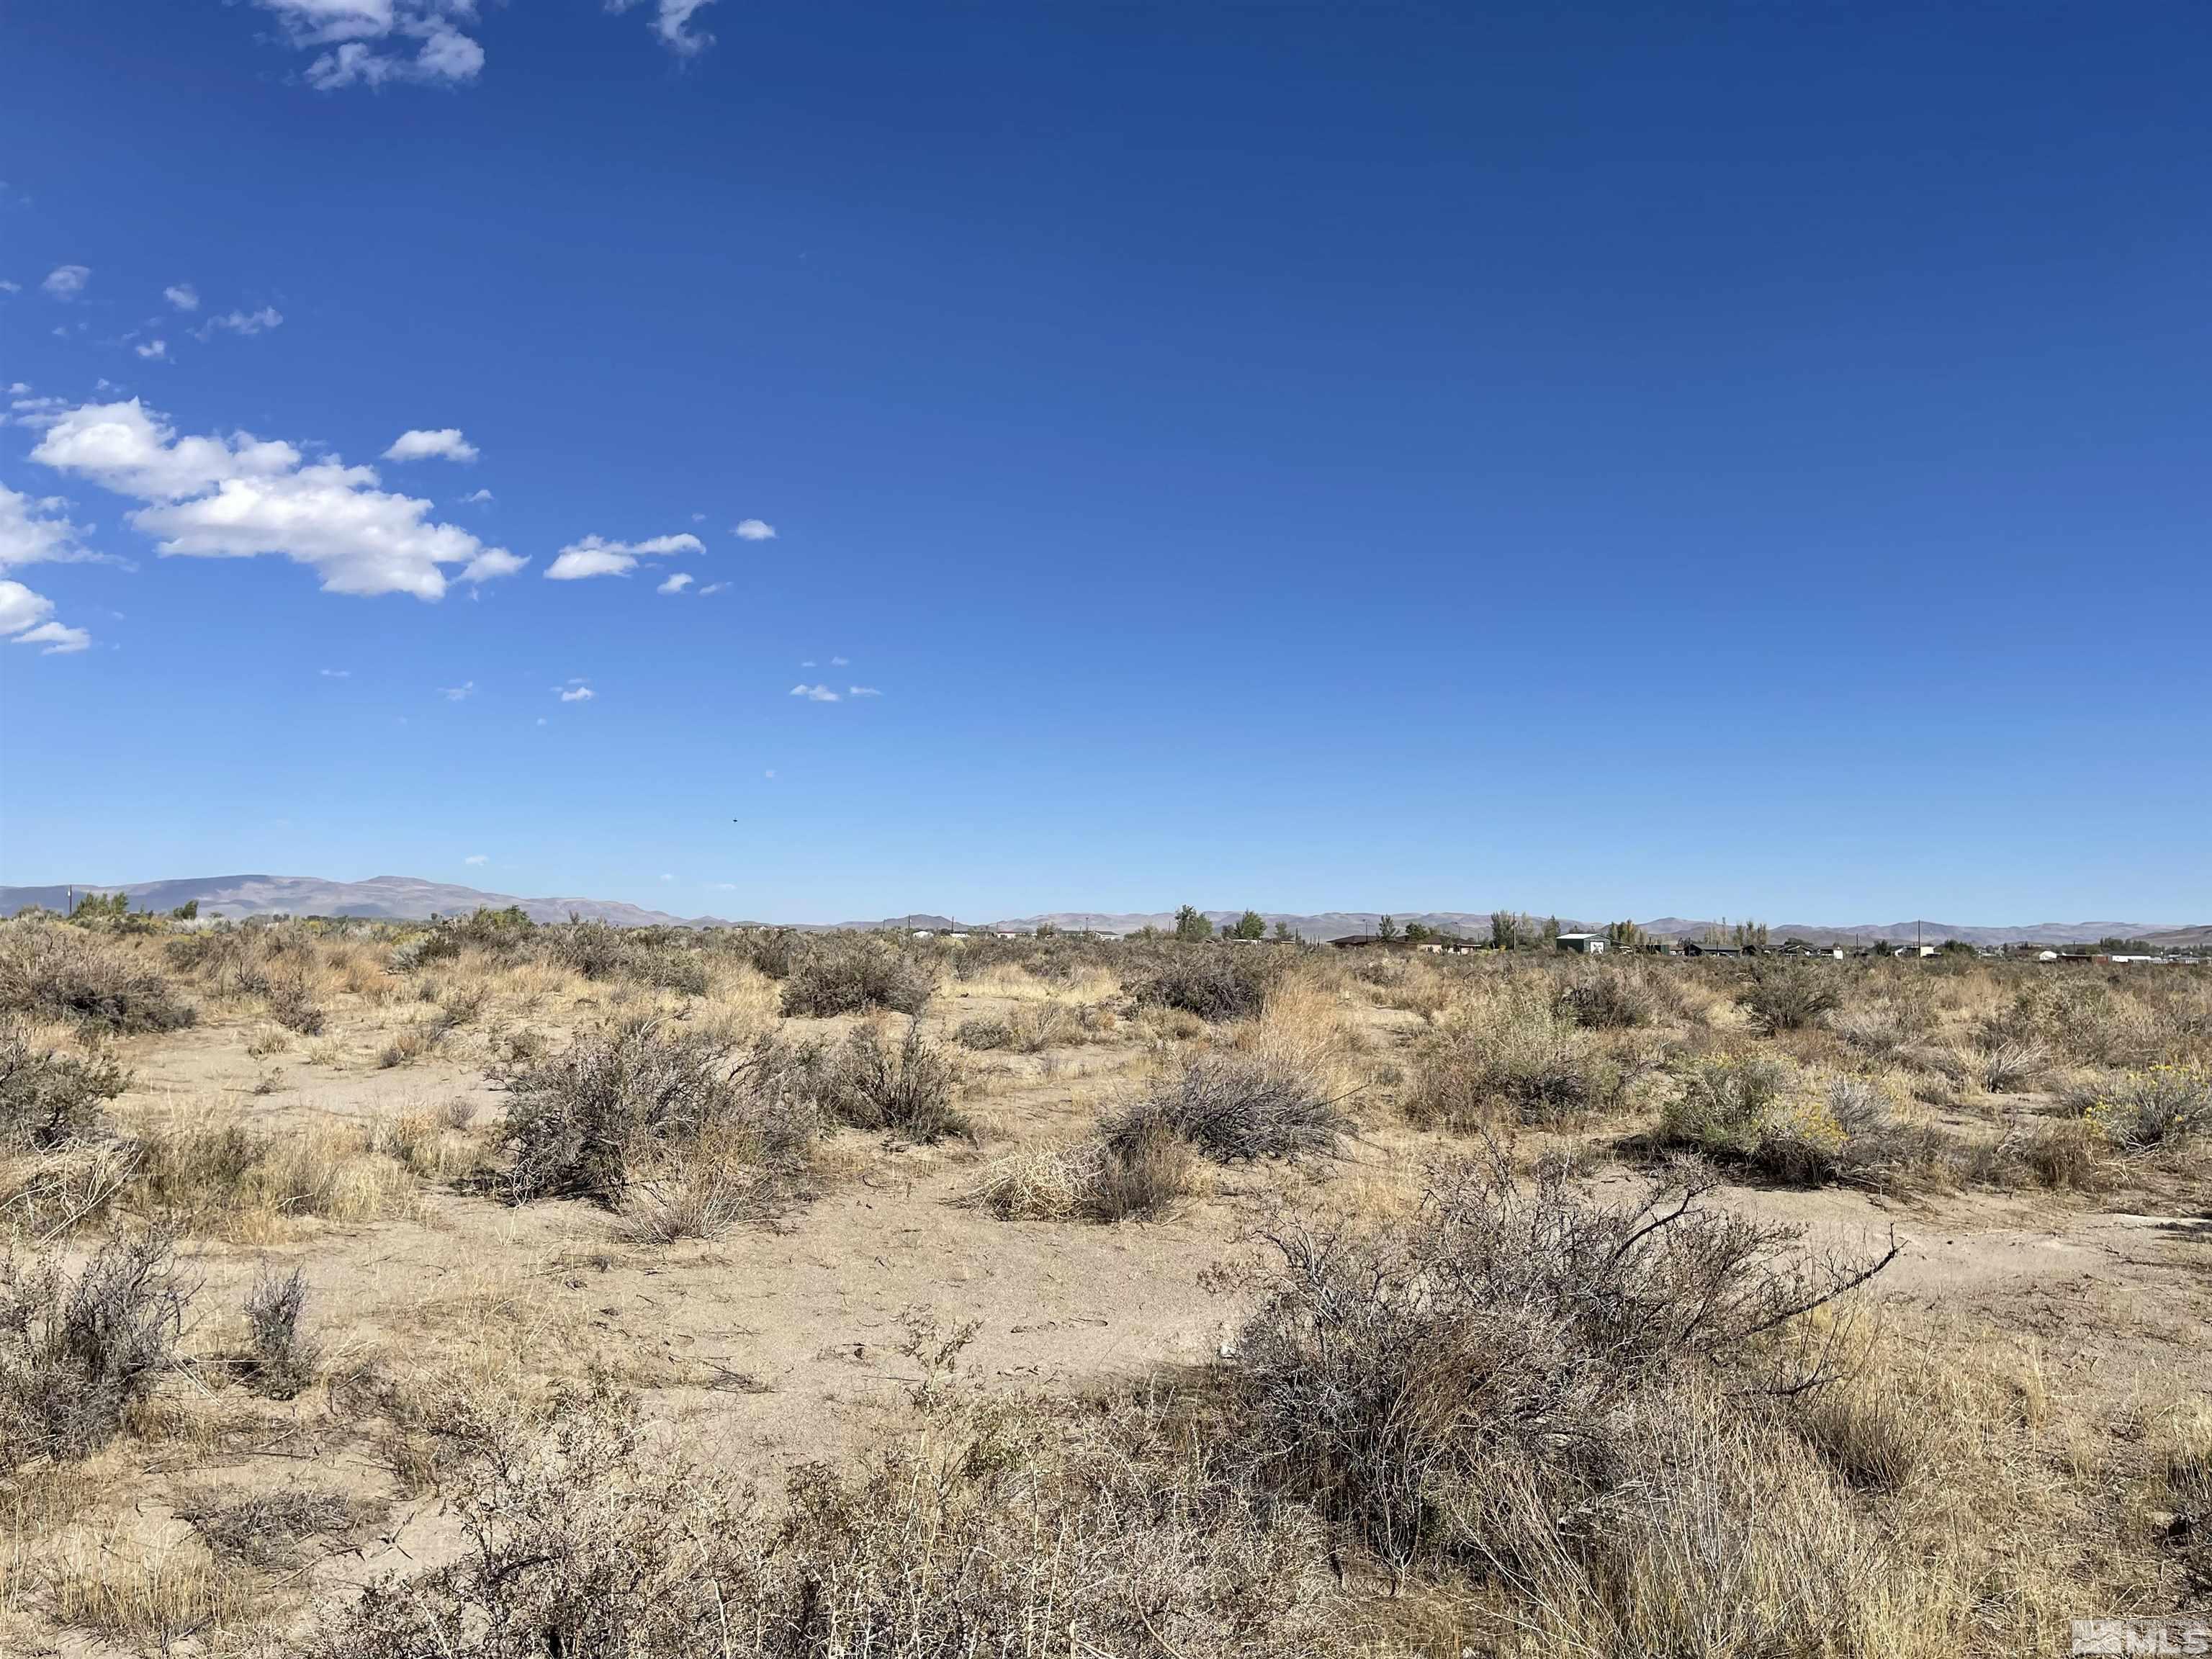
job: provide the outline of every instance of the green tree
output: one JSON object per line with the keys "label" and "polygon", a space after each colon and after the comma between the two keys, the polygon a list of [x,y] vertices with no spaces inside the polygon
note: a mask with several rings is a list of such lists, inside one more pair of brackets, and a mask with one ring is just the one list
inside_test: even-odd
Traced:
{"label": "green tree", "polygon": [[195,897],[172,909],[169,914],[171,920],[184,921],[197,920],[198,913],[198,902]]}
{"label": "green tree", "polygon": [[1764,951],[1768,945],[1769,931],[1767,926],[1762,922],[1750,921],[1736,923],[1733,930],[1733,942],[1738,948],[1748,951]]}
{"label": "green tree", "polygon": [[1055,936],[1060,931],[1056,924],[1050,921],[1042,921],[1037,924],[1035,929],[1035,937],[1044,938]]}
{"label": "green tree", "polygon": [[1395,939],[1399,934],[1399,927],[1392,916],[1386,915],[1379,918],[1376,927],[1376,936],[1380,940],[1388,941]]}
{"label": "green tree", "polygon": [[1179,907],[1176,917],[1174,934],[1179,941],[1192,942],[1206,940],[1213,937],[1213,925],[1194,907],[1186,904]]}
{"label": "green tree", "polygon": [[1231,938],[1247,940],[1259,940],[1265,937],[1267,926],[1263,918],[1255,911],[1248,908],[1242,915],[1231,931]]}
{"label": "green tree", "polygon": [[1639,926],[1632,921],[1621,921],[1607,925],[1607,934],[1608,943],[1616,949],[1632,951],[1641,949],[1644,942],[1644,934]]}
{"label": "green tree", "polygon": [[1278,942],[1294,942],[1297,937],[1286,921],[1279,920],[1274,925],[1273,936]]}
{"label": "green tree", "polygon": [[1501,951],[1511,951],[1518,948],[1522,941],[1521,918],[1513,914],[1500,910],[1491,915],[1492,947]]}
{"label": "green tree", "polygon": [[106,921],[121,921],[129,914],[129,899],[124,892],[118,891],[106,896],[89,892],[80,898],[70,914],[70,920],[88,922]]}
{"label": "green tree", "polygon": [[1407,923],[1404,928],[1404,939],[1410,944],[1420,944],[1435,937],[1435,931],[1425,925],[1418,921]]}

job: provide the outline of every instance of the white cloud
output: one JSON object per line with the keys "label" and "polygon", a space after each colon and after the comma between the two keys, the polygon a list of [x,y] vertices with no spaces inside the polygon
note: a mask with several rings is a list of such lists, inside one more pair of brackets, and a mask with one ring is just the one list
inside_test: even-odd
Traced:
{"label": "white cloud", "polygon": [[319,670],[320,677],[339,679],[350,678],[351,670],[326,668]]}
{"label": "white cloud", "polygon": [[58,497],[33,499],[0,484],[0,570],[30,563],[86,562],[98,558],[81,543],[84,532],[64,515],[66,504]]}
{"label": "white cloud", "polygon": [[9,280],[0,280],[0,294],[12,295],[21,292],[21,284]]}
{"label": "white cloud", "polygon": [[494,498],[493,493],[487,489],[481,488],[461,498],[464,504],[483,504],[491,501]]}
{"label": "white cloud", "polygon": [[694,578],[690,573],[677,573],[670,576],[658,586],[656,591],[662,594],[678,594],[693,583]]}
{"label": "white cloud", "polygon": [[402,463],[436,457],[463,464],[474,462],[480,452],[466,441],[459,428],[410,429],[397,439],[383,455],[383,459]]}
{"label": "white cloud", "polygon": [[455,86],[472,81],[482,70],[485,57],[481,45],[459,26],[474,24],[476,0],[255,0],[278,18],[291,45],[300,50],[322,49],[303,72],[309,85],[325,92],[356,84],[374,87],[397,82]]}
{"label": "white cloud", "polygon": [[151,342],[137,345],[133,348],[137,355],[143,359],[154,360],[165,360],[167,356],[167,347],[165,340],[156,338]]}
{"label": "white cloud", "polygon": [[774,769],[767,769],[764,773],[764,777],[769,780],[776,779],[777,774]]}
{"label": "white cloud", "polygon": [[834,656],[830,659],[832,666],[842,666],[849,665],[849,659],[842,656]]}
{"label": "white cloud", "polygon": [[815,659],[804,659],[799,665],[804,669],[811,669],[816,666]]}
{"label": "white cloud", "polygon": [[589,685],[580,681],[572,681],[568,686],[553,688],[560,701],[566,703],[593,700],[595,693]]}
{"label": "white cloud", "polygon": [[450,580],[444,567],[459,565],[458,580],[476,583],[514,573],[527,561],[453,526],[428,521],[429,501],[383,490],[373,468],[345,465],[337,456],[310,461],[292,444],[250,435],[179,437],[164,419],[135,400],[78,407],[52,419],[31,459],[147,503],[127,516],[136,528],[157,539],[163,555],[236,558],[276,553],[316,570],[325,591],[359,595],[408,592],[428,601],[442,598]]}
{"label": "white cloud", "polygon": [[794,686],[788,695],[818,702],[835,702],[842,700],[841,694],[823,684],[810,685],[803,683]]}
{"label": "white cloud", "polygon": [[695,512],[690,514],[690,520],[695,523],[703,522],[708,515],[701,512]]}
{"label": "white cloud", "polygon": [[52,601],[29,589],[21,583],[9,580],[0,580],[0,635],[15,635],[40,623],[50,615],[52,609]]}
{"label": "white cloud", "polygon": [[[26,395],[11,397],[9,419],[16,425],[35,428],[52,425],[70,406],[66,399],[53,396]],[[19,383],[10,392],[29,393],[30,388]]]}
{"label": "white cloud", "polygon": [[854,697],[877,697],[882,695],[879,690],[871,687],[854,685],[848,688],[848,695]]}
{"label": "white cloud", "polygon": [[672,873],[664,872],[659,877],[659,880],[664,883],[672,883],[676,878]]}
{"label": "white cloud", "polygon": [[720,593],[727,590],[730,585],[726,580],[708,584],[697,589],[698,596],[704,597]]}
{"label": "white cloud", "polygon": [[15,635],[13,641],[17,644],[43,644],[46,647],[42,654],[69,654],[87,650],[90,642],[90,635],[85,629],[64,625],[58,622],[49,621]]}
{"label": "white cloud", "polygon": [[733,527],[733,533],[740,538],[749,541],[763,541],[775,538],[776,535],[775,526],[757,518],[749,518],[742,520]]}
{"label": "white cloud", "polygon": [[163,297],[178,311],[188,313],[197,311],[200,303],[199,296],[192,285],[187,283],[171,285],[163,289]]}
{"label": "white cloud", "polygon": [[448,701],[457,702],[466,699],[473,695],[477,689],[474,682],[471,680],[454,687],[440,688],[441,694]]}
{"label": "white cloud", "polygon": [[[654,15],[653,30],[664,45],[681,56],[694,56],[713,43],[714,36],[691,29],[693,15],[713,0],[653,0]],[[605,0],[609,12],[624,13],[641,3],[641,0]]]}
{"label": "white cloud", "polygon": [[626,575],[635,568],[641,557],[705,550],[698,538],[688,532],[659,537],[635,544],[611,541],[592,534],[563,548],[544,574],[549,580],[565,580],[605,575]]}
{"label": "white cloud", "polygon": [[89,268],[78,264],[63,264],[52,270],[41,283],[44,291],[56,299],[66,301],[74,299],[85,289],[91,274]]}
{"label": "white cloud", "polygon": [[466,856],[464,860],[465,864],[471,866],[484,866],[489,862],[488,855],[479,854]]}
{"label": "white cloud", "polygon": [[196,338],[207,342],[218,331],[249,337],[281,326],[285,319],[273,307],[264,306],[253,312],[248,313],[235,309],[222,316],[212,317],[193,332]]}

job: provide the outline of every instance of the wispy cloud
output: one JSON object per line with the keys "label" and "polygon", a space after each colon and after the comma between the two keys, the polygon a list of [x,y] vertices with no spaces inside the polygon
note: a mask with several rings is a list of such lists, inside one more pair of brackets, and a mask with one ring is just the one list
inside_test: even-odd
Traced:
{"label": "wispy cloud", "polygon": [[489,861],[488,855],[478,854],[466,856],[464,860],[465,865],[477,866],[487,865]]}
{"label": "wispy cloud", "polygon": [[830,660],[831,666],[842,666],[849,665],[849,659],[841,655],[832,657]]}
{"label": "wispy cloud", "polygon": [[474,24],[476,0],[254,0],[279,20],[288,41],[296,49],[319,52],[303,71],[307,83],[319,90],[401,82],[452,87],[472,82],[483,68],[483,46],[459,26]]}
{"label": "wispy cloud", "polygon": [[883,694],[878,688],[857,685],[849,686],[848,695],[855,698],[865,697],[878,697]]}
{"label": "wispy cloud", "polygon": [[718,594],[726,591],[731,585],[726,581],[720,581],[702,586],[697,591],[698,597],[705,597]]}
{"label": "wispy cloud", "polygon": [[411,429],[400,435],[382,455],[385,459],[400,463],[430,459],[442,459],[463,464],[472,463],[478,458],[479,451],[465,440],[459,428]]}
{"label": "wispy cloud", "polygon": [[489,489],[481,488],[461,498],[463,504],[478,505],[490,502],[494,498],[493,493]]}
{"label": "wispy cloud", "polygon": [[733,534],[744,540],[757,542],[775,538],[777,532],[773,526],[757,518],[749,518],[742,520],[733,527]]}
{"label": "wispy cloud", "polygon": [[817,702],[836,702],[842,700],[842,694],[823,684],[807,684],[803,683],[794,686],[788,695]]}
{"label": "wispy cloud", "polygon": [[204,342],[219,331],[250,337],[279,327],[284,321],[283,316],[275,307],[265,305],[252,313],[236,309],[222,315],[210,318],[193,332],[196,338]]}
{"label": "wispy cloud", "polygon": [[613,541],[591,534],[563,548],[544,574],[550,580],[568,580],[608,575],[628,575],[642,557],[704,551],[704,546],[697,538],[687,532],[662,536],[634,544]]}
{"label": "wispy cloud", "polygon": [[178,311],[186,313],[197,312],[200,303],[199,295],[191,283],[179,283],[164,288],[163,295],[166,301]]}
{"label": "wispy cloud", "polygon": [[81,295],[88,285],[91,272],[88,267],[79,264],[64,264],[55,268],[46,276],[41,285],[44,291],[57,300],[70,301]]}
{"label": "wispy cloud", "polygon": [[167,359],[167,347],[165,340],[157,338],[149,342],[136,344],[133,349],[137,356],[143,359],[157,361]]}
{"label": "wispy cloud", "polygon": [[70,654],[88,650],[91,637],[87,630],[49,620],[13,636],[15,644],[39,644],[45,647],[41,654]]}
{"label": "wispy cloud", "polygon": [[351,671],[345,669],[336,669],[325,667],[318,671],[320,677],[336,679],[343,679],[350,678]]}
{"label": "wispy cloud", "polygon": [[571,703],[593,700],[595,693],[588,684],[580,679],[572,679],[566,686],[552,688],[560,701],[565,703]]}
{"label": "wispy cloud", "polygon": [[473,695],[477,689],[474,682],[471,680],[458,686],[440,688],[441,693],[447,701],[459,702],[466,699]]}
{"label": "wispy cloud", "polygon": [[670,576],[659,586],[656,591],[659,593],[668,595],[679,594],[694,582],[694,578],[690,573],[677,573]]}
{"label": "wispy cloud", "polygon": [[[652,0],[653,14],[653,32],[671,51],[685,57],[696,55],[713,44],[714,36],[692,28],[693,16],[713,0]],[[606,0],[607,10],[617,13],[626,12],[642,3],[644,0]]]}

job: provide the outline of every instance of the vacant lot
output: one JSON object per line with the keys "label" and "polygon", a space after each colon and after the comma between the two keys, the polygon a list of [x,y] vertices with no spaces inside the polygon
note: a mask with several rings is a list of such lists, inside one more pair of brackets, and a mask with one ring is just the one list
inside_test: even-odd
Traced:
{"label": "vacant lot", "polygon": [[2212,969],[1990,963],[1465,957],[1058,938],[949,946],[860,936],[624,932],[489,915],[440,925],[0,922],[0,1652],[407,1656],[1545,1654],[1782,1656],[2061,1652],[2069,1616],[2205,1607],[2212,1585]]}

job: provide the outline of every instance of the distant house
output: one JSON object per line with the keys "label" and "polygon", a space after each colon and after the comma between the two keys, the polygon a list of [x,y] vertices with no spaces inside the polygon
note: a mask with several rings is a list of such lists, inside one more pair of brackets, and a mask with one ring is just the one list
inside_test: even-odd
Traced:
{"label": "distant house", "polygon": [[1582,932],[1565,932],[1558,934],[1556,943],[1560,950],[1580,954],[1602,954],[1607,948],[1607,941],[1602,934]]}
{"label": "distant house", "polygon": [[1740,957],[1745,954],[1743,949],[1738,945],[1709,944],[1693,940],[1684,940],[1682,947],[1685,956]]}

